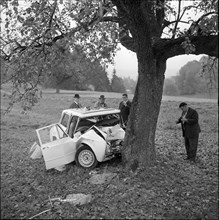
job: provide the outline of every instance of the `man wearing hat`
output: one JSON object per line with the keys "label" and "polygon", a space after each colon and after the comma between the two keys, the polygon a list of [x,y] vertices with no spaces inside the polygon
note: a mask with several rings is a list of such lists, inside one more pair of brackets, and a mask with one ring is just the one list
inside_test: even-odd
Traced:
{"label": "man wearing hat", "polygon": [[104,108],[108,108],[107,104],[105,103],[105,99],[104,95],[100,95],[99,100],[100,101],[98,101],[94,104],[94,108],[97,109]]}
{"label": "man wearing hat", "polygon": [[74,97],[74,101],[70,106],[69,108],[82,108],[82,105],[80,103],[80,98],[79,94],[75,94]]}
{"label": "man wearing hat", "polygon": [[199,118],[197,111],[187,106],[187,103],[184,102],[180,103],[179,107],[182,111],[182,115],[181,116],[176,122],[177,124],[181,122],[182,132],[185,141],[185,145],[187,156],[185,159],[188,160],[195,162],[197,149],[198,143],[199,133],[201,132],[200,127],[198,122]]}

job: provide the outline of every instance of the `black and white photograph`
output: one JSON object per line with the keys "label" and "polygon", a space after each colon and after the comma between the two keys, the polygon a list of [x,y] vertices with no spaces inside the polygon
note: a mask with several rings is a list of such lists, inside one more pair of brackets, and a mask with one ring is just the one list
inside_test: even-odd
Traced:
{"label": "black and white photograph", "polygon": [[0,0],[0,21],[1,115],[1,219],[115,219],[214,220],[218,219],[218,90],[218,0]]}

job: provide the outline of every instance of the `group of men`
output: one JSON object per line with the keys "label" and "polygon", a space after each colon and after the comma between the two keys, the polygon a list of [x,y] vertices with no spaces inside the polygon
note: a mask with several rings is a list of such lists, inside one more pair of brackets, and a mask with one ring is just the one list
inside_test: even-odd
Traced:
{"label": "group of men", "polygon": [[[195,162],[199,136],[200,131],[201,132],[198,120],[199,120],[199,117],[197,111],[187,106],[187,103],[184,102],[180,103],[179,108],[183,111],[181,116],[176,122],[176,124],[180,123],[181,125],[182,130],[182,134],[184,138],[185,145],[187,156],[185,159],[190,161]],[[122,96],[122,100],[119,104],[121,124],[126,127],[128,121],[128,117],[130,112],[131,105],[131,101],[128,98],[128,96],[125,92]],[[105,102],[105,98],[104,95],[101,95],[98,101],[94,104],[94,108],[97,109],[104,108],[108,108],[108,106]],[[82,106],[80,103],[80,98],[79,94],[75,94],[74,98],[74,102],[71,104],[70,108],[82,108]]]}
{"label": "group of men", "polygon": [[[130,112],[131,105],[131,101],[128,98],[128,96],[125,92],[122,96],[122,100],[119,104],[119,108],[121,112],[120,113],[121,118],[121,122],[123,126],[126,126],[128,121],[128,117]],[[94,105],[94,109],[107,108],[108,108],[108,106],[105,101],[105,97],[104,95],[100,95],[99,99]],[[75,94],[73,103],[70,106],[70,108],[82,108],[82,106],[80,102],[80,98],[79,94]]]}

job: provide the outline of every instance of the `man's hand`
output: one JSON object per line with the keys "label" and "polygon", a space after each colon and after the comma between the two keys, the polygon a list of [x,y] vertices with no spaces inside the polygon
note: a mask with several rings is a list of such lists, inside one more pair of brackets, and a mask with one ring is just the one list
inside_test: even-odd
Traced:
{"label": "man's hand", "polygon": [[186,118],[182,118],[181,121],[184,123],[188,121]]}

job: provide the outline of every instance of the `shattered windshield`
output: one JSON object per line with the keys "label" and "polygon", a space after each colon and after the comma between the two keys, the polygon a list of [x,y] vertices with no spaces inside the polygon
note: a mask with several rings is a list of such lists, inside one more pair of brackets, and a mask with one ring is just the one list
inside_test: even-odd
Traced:
{"label": "shattered windshield", "polygon": [[90,126],[94,125],[99,126],[113,126],[119,123],[119,115],[117,114],[111,114],[107,115],[103,115],[89,118],[83,119],[80,120],[79,125],[80,126]]}
{"label": "shattered windshield", "polygon": [[113,126],[117,124],[119,124],[120,120],[119,114],[110,114],[106,115],[103,115],[95,116],[84,118],[79,118],[79,122],[78,119],[78,117],[74,116],[72,117],[68,132],[68,134],[72,139],[74,136],[74,134],[80,131],[82,134],[88,130],[88,129],[94,125],[97,126],[105,127],[109,126]]}

